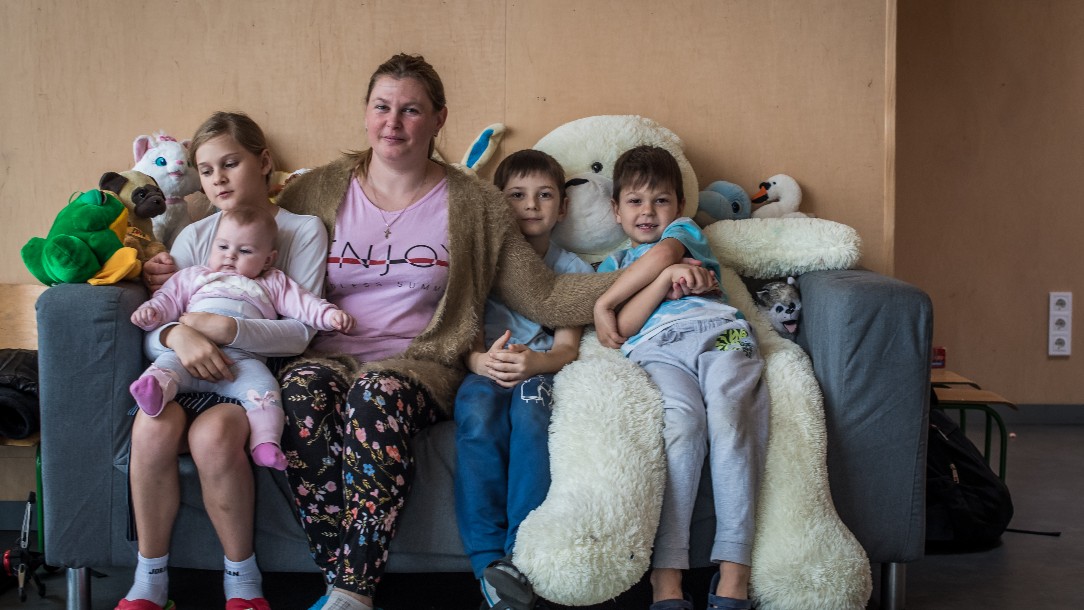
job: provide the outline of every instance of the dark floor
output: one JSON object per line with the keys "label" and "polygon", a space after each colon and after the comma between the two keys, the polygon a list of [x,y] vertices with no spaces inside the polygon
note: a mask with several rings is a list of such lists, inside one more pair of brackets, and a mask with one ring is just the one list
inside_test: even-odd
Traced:
{"label": "dark floor", "polygon": [[[1007,478],[1016,508],[1011,528],[1062,532],[1059,537],[1007,532],[998,548],[977,553],[931,555],[907,566],[906,607],[913,610],[1014,608],[1045,609],[1084,608],[1084,543],[1084,520],[1079,506],[1084,495],[1084,425],[1009,424],[1016,437],[1009,440]],[[400,575],[389,574],[376,597],[383,610],[475,610],[480,599],[469,574]],[[221,573],[189,570],[171,570],[171,592],[179,610],[222,608]],[[305,610],[323,591],[316,574],[264,574],[265,595],[277,610]],[[25,603],[20,603],[16,589],[0,591],[0,608],[22,608],[26,610],[55,610],[65,607],[66,581],[62,572],[45,576],[46,596],[41,599],[32,588]],[[130,586],[130,570],[110,570],[92,580],[92,600],[95,610],[110,610]],[[650,592],[643,582],[617,599],[596,609],[640,609],[648,606]],[[686,579],[693,592],[705,589],[709,573],[699,572]],[[7,549],[16,540],[15,532],[0,532],[0,548]],[[981,432],[971,425],[972,438],[980,438]],[[874,569],[875,599],[879,573]]]}

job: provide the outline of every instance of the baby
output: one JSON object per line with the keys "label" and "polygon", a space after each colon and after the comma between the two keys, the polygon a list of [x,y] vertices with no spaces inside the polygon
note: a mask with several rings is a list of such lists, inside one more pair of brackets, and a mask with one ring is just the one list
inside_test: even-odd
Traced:
{"label": "baby", "polygon": [[[273,216],[263,209],[244,208],[222,212],[207,265],[188,267],[173,275],[152,298],[138,308],[130,318],[134,324],[149,332],[163,324],[177,321],[186,312],[211,312],[238,318],[277,319],[280,315],[296,319],[317,329],[350,332],[356,320],[337,307],[307,291],[275,267],[277,226]],[[279,444],[285,418],[280,403],[280,386],[265,364],[265,357],[224,345],[223,350],[235,362],[231,368],[235,379],[213,382],[203,381],[190,374],[173,351],[163,353],[129,388],[140,409],[153,418],[181,391],[212,391],[241,401],[249,420],[251,453],[255,464],[284,470],[286,462]]]}

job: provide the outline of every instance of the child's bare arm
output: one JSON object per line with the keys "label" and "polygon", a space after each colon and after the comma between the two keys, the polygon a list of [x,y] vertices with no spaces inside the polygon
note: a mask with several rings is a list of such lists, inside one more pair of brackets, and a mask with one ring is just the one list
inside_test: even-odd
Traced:
{"label": "child's bare arm", "polygon": [[680,263],[670,266],[658,275],[656,280],[629,299],[617,314],[617,324],[619,332],[626,337],[638,333],[643,325],[660,304],[675,293],[702,294],[716,289],[716,281],[712,272],[699,266]]}
{"label": "child's bare arm", "polygon": [[552,360],[547,370],[539,371],[546,373],[557,373],[565,366],[578,358],[580,341],[582,337],[583,327],[556,328],[553,346],[549,352]]}
{"label": "child's bare arm", "polygon": [[594,309],[594,318],[599,340],[603,345],[613,348],[619,347],[628,336],[619,330],[616,315],[617,310],[627,301],[647,286],[651,285],[666,268],[673,264],[681,261],[685,253],[685,247],[679,240],[668,238],[662,240],[629,266],[615,282],[596,302]]}

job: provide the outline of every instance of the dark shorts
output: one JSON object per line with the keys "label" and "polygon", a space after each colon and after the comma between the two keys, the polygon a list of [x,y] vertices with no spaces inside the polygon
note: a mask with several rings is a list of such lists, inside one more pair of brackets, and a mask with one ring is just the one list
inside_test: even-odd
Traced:
{"label": "dark shorts", "polygon": [[201,413],[205,410],[218,404],[225,403],[243,405],[240,400],[208,392],[203,392],[199,393],[190,393],[178,394],[175,400],[182,408],[184,408],[190,419]]}

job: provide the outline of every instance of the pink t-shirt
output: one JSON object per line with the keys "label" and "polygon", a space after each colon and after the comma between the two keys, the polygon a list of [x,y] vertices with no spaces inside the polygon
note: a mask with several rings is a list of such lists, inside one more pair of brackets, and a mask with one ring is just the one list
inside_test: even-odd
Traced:
{"label": "pink t-shirt", "polygon": [[428,325],[446,288],[449,261],[448,242],[448,180],[443,180],[421,199],[398,213],[382,211],[368,199],[356,178],[352,181],[338,212],[327,262],[327,281],[325,298],[356,317],[357,325],[350,335],[335,333],[321,333],[313,340],[315,350],[331,353],[348,353],[363,361],[373,361],[400,354]]}

